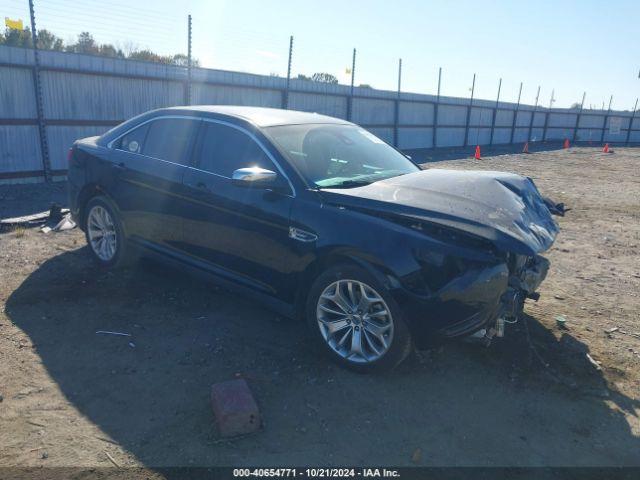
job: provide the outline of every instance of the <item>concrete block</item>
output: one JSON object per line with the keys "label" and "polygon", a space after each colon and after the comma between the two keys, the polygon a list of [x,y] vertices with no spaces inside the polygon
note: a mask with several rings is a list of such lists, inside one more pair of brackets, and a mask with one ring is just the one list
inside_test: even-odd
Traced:
{"label": "concrete block", "polygon": [[253,397],[248,385],[244,379],[237,379],[213,384],[211,390],[211,402],[217,425],[220,435],[224,437],[230,437],[252,433],[258,430],[261,424],[261,419],[258,407]]}

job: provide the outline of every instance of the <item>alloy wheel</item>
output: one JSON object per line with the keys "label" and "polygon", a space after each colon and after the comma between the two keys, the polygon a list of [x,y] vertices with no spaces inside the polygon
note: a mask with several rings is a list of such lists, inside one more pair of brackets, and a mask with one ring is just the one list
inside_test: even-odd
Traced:
{"label": "alloy wheel", "polygon": [[329,347],[340,356],[355,363],[368,363],[378,360],[388,351],[393,339],[393,330],[394,324],[390,310],[381,295],[368,285],[360,281],[344,279],[336,281],[327,286],[320,296],[317,304],[316,315],[318,325],[323,336]]}
{"label": "alloy wheel", "polygon": [[109,212],[103,206],[97,205],[90,210],[87,219],[87,228],[90,246],[99,259],[106,262],[110,261],[115,257],[117,246],[117,235],[114,222]]}

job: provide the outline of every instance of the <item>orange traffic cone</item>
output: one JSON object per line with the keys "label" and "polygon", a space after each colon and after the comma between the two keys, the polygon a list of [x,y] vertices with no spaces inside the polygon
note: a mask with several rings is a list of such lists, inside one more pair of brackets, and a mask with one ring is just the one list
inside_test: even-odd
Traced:
{"label": "orange traffic cone", "polygon": [[607,142],[604,146],[603,151],[603,153],[610,153],[610,150],[609,145]]}
{"label": "orange traffic cone", "polygon": [[528,142],[525,142],[522,152],[523,153],[528,154],[529,152],[529,147]]}
{"label": "orange traffic cone", "polygon": [[479,160],[481,159],[481,150],[479,145],[477,145],[475,150],[474,159]]}
{"label": "orange traffic cone", "polygon": [[564,141],[563,148],[566,149],[570,148],[570,145],[569,140],[567,137]]}

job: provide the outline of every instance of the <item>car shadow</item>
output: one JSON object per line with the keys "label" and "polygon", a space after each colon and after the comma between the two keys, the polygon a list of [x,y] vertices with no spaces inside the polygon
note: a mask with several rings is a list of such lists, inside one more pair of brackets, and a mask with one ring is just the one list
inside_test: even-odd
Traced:
{"label": "car shadow", "polygon": [[[528,318],[531,340],[549,368],[536,359],[529,361],[527,340],[520,330],[490,348],[456,343],[415,355],[393,372],[376,375],[358,375],[332,365],[312,347],[303,323],[282,319],[249,300],[225,292],[193,276],[155,263],[141,262],[130,270],[103,273],[91,264],[85,247],[58,255],[41,264],[8,298],[5,314],[28,335],[47,372],[70,403],[109,438],[147,467],[271,465],[478,465],[482,466],[529,465],[640,465],[640,440],[633,434],[628,419],[640,406],[638,401],[610,389],[601,373],[583,360],[588,347],[567,333],[559,341],[533,317]],[[264,418],[264,428],[255,435],[226,441],[218,437],[209,403],[210,384],[239,377],[247,378]],[[101,334],[97,331],[127,333],[131,336]],[[586,370],[588,375],[567,373]]]}

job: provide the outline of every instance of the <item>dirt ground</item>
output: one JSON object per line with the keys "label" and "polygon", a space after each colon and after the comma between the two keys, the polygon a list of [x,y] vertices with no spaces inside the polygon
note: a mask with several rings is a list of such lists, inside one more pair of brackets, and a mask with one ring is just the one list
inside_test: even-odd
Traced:
{"label": "dirt ground", "polygon": [[[607,156],[594,147],[532,153],[432,162],[427,167],[507,170],[531,176],[543,193],[573,209],[560,221],[561,235],[547,255],[552,265],[538,302],[526,301],[526,320],[507,330],[506,337],[489,347],[458,343],[415,354],[395,371],[384,375],[357,375],[334,366],[312,348],[303,325],[277,316],[252,301],[227,293],[188,275],[148,261],[124,272],[104,273],[91,264],[81,231],[43,234],[34,229],[0,233],[0,466],[71,466],[82,467],[141,466],[150,468],[168,466],[267,465],[584,466],[640,465],[640,199],[640,148],[619,149]],[[238,377],[246,377],[264,416],[264,429],[254,435],[232,440],[218,439],[209,402],[210,384]],[[63,186],[50,189],[12,186],[0,188],[0,216],[27,212],[54,198],[64,199]],[[132,337],[97,335],[98,330],[128,332]],[[560,329],[554,317],[566,317],[566,328]],[[525,323],[535,351],[528,347]],[[602,366],[597,368],[587,359],[587,353]],[[418,152],[414,160],[428,160]]]}

